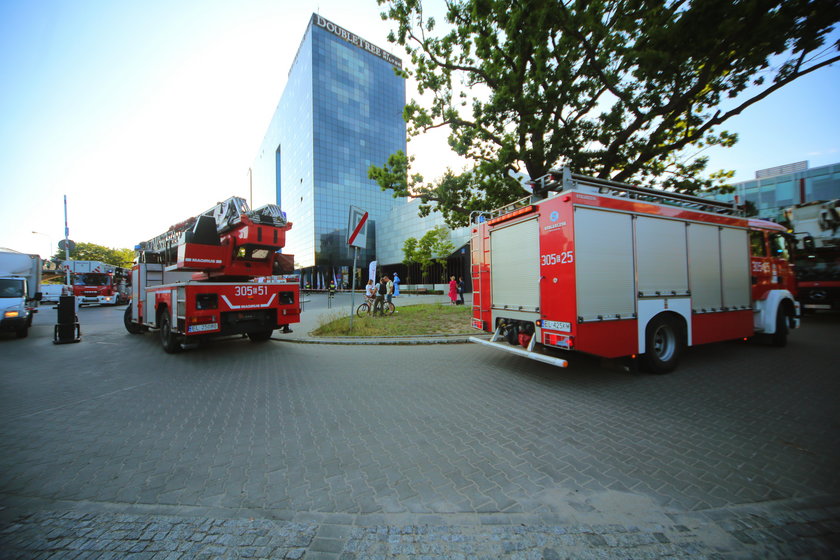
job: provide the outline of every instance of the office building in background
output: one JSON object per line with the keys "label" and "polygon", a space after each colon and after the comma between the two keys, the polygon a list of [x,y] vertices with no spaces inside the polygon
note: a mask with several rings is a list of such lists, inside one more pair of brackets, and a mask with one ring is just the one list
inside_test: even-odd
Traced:
{"label": "office building in background", "polygon": [[388,233],[382,227],[395,206],[407,203],[382,189],[366,175],[371,165],[382,166],[393,152],[406,150],[406,127],[402,116],[405,103],[405,80],[394,72],[402,67],[400,59],[318,14],[312,15],[289,74],[288,81],[251,169],[251,182],[264,193],[267,186],[275,191],[278,202],[294,225],[288,235],[286,248],[295,255],[296,267],[302,270],[304,281],[314,286],[333,280],[350,283],[349,273],[353,260],[353,251],[346,245],[349,207],[354,206],[369,212],[366,246],[359,254],[359,266],[363,267],[377,255],[377,238]]}

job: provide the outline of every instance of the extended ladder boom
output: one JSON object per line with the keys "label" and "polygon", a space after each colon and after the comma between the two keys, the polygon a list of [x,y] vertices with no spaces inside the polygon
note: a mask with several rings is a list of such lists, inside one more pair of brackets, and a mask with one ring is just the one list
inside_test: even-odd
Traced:
{"label": "extended ladder boom", "polygon": [[249,208],[244,198],[234,196],[197,215],[172,226],[165,232],[138,245],[139,250],[149,252],[162,253],[177,247],[183,233],[194,228],[200,217],[209,217],[214,219],[217,233],[221,234],[231,230],[241,223],[243,215],[247,216],[254,224],[282,227],[287,224],[285,213],[276,204],[268,204],[252,211]]}

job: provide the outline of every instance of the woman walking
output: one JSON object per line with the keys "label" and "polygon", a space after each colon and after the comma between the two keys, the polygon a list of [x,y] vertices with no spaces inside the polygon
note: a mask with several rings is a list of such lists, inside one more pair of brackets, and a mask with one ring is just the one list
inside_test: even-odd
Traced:
{"label": "woman walking", "polygon": [[452,305],[456,305],[457,293],[457,283],[454,275],[450,276],[449,289],[449,296]]}

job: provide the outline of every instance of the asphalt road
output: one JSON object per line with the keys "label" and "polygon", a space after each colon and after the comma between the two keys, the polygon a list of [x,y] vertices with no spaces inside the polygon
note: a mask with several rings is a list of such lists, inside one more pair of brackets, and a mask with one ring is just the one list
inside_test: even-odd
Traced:
{"label": "asphalt road", "polygon": [[[154,334],[128,335],[122,325],[123,308],[81,308],[82,342],[54,346],[51,333],[56,312],[43,308],[28,338],[0,337],[0,557],[105,557],[109,554],[180,558],[200,556],[320,558],[437,557],[623,557],[833,557],[840,544],[840,384],[836,355],[840,315],[810,316],[782,350],[753,343],[724,343],[689,349],[678,372],[664,376],[626,373],[586,356],[574,356],[565,370],[469,344],[414,346],[337,346],[274,340],[258,345],[238,336],[175,355],[164,354]],[[327,310],[324,296],[311,296],[298,338]]]}

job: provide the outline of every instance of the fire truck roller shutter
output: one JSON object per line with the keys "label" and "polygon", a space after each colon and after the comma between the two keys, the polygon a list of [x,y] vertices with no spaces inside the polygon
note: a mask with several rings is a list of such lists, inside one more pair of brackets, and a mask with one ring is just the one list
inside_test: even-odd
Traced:
{"label": "fire truck roller shutter", "polygon": [[499,228],[491,232],[491,253],[490,257],[493,279],[491,288],[493,309],[504,309],[506,305],[510,310],[536,312],[540,306],[539,235],[538,220],[532,219],[509,226]]}
{"label": "fire truck roller shutter", "polygon": [[721,274],[721,257],[719,227],[692,223],[688,227],[689,267],[689,284],[691,292],[692,306],[692,311],[702,313],[719,311],[722,307],[723,301]]}
{"label": "fire truck roller shutter", "polygon": [[638,273],[638,290],[640,297],[655,297],[688,296],[688,284],[686,227],[685,222],[640,216],[635,220],[636,234],[636,254]]}
{"label": "fire truck roller shutter", "polygon": [[578,315],[584,321],[633,317],[635,311],[635,278],[633,256],[633,233],[631,215],[578,207],[575,211],[574,221],[575,235],[575,256]]}
{"label": "fire truck roller shutter", "polygon": [[720,232],[723,303],[724,307],[730,309],[748,309],[751,305],[751,290],[749,246],[748,233],[746,229],[722,228]]}

